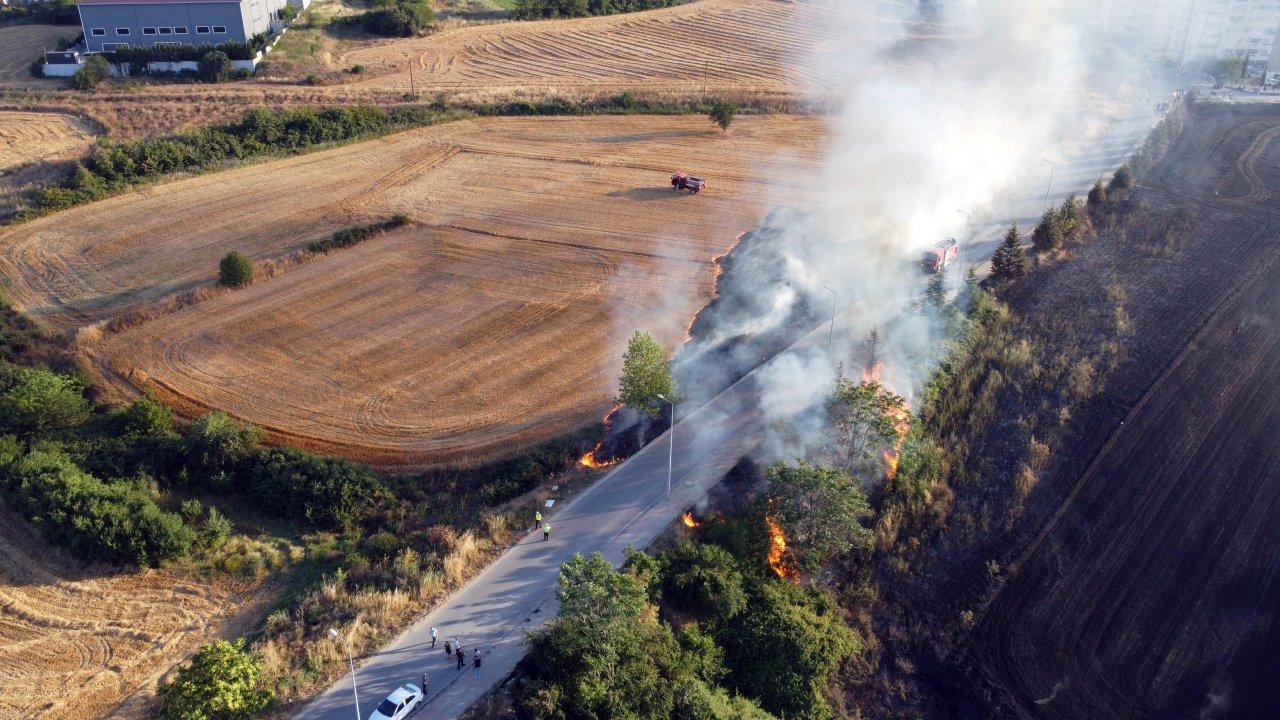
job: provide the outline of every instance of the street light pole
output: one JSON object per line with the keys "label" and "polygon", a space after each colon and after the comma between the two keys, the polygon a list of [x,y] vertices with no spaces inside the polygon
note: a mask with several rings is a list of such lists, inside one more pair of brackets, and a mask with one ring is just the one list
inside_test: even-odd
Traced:
{"label": "street light pole", "polygon": [[969,230],[969,226],[971,217],[969,212],[962,210],[957,210],[957,212],[965,216],[965,220],[964,231],[960,243],[958,262],[957,264],[962,266],[963,264],[964,251],[966,246]]}
{"label": "street light pole", "polygon": [[330,637],[341,640],[345,646],[347,651],[352,680],[353,690],[353,696],[355,704],[355,712],[356,720],[361,720],[358,696],[356,685],[356,677],[353,659],[350,644],[345,637],[341,636],[335,629],[330,628],[328,632]]}
{"label": "street light pole", "polygon": [[672,482],[673,457],[675,417],[675,403],[661,394],[656,396],[670,405],[671,413],[671,422],[668,433],[669,437],[668,469],[667,482],[667,497],[670,501]]}
{"label": "street light pole", "polygon": [[1056,165],[1052,160],[1046,159],[1042,159],[1046,162],[1050,164],[1051,168],[1045,194],[1045,206],[1044,210],[1047,212],[1049,208],[1049,198]]}
{"label": "street light pole", "polygon": [[836,291],[828,286],[824,285],[824,290],[831,293],[832,297],[832,302],[831,317],[829,327],[828,353],[829,359],[833,359],[832,356],[833,338],[835,314],[836,313],[837,295]]}

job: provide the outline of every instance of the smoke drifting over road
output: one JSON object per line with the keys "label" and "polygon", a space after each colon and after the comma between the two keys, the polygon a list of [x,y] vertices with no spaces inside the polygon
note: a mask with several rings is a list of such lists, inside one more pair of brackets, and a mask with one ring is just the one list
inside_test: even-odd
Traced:
{"label": "smoke drifting over road", "polygon": [[[1011,3],[1006,0],[979,0],[929,5],[851,0],[837,4],[833,16],[851,38],[875,37],[836,51],[824,46],[796,62],[820,65],[830,84],[810,89],[815,102],[833,109],[815,194],[795,201],[804,211],[774,213],[761,229],[769,233],[768,263],[737,262],[722,279],[720,292],[748,297],[759,312],[738,320],[727,314],[711,323],[718,338],[769,336],[785,324],[807,320],[809,329],[827,318],[834,298],[839,316],[829,357],[825,341],[789,351],[759,371],[762,409],[770,421],[787,420],[793,431],[778,458],[803,453],[805,426],[817,431],[826,423],[810,416],[830,390],[838,367],[857,377],[858,344],[872,326],[881,328],[886,385],[912,398],[940,354],[940,329],[931,314],[909,308],[926,283],[917,261],[922,250],[948,236],[961,237],[969,212],[975,228],[1015,192],[1035,192],[1027,183],[1043,188],[1049,164],[1082,147],[1090,120],[1100,109],[1087,90],[1098,79],[1097,65],[1117,62],[1081,3],[1057,0]],[[707,351],[713,342],[687,345],[675,363],[687,394],[696,399],[704,379],[722,375],[727,351]],[[964,270],[959,262],[948,271],[949,285],[957,288]],[[963,264],[984,261],[969,254]]]}

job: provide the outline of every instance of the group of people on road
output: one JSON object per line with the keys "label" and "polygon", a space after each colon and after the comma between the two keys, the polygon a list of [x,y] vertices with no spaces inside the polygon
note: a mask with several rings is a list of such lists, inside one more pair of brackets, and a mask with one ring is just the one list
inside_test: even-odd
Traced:
{"label": "group of people on road", "polygon": [[[444,643],[444,650],[446,657],[452,657],[456,659],[458,670],[464,669],[466,662],[466,653],[460,641],[456,638],[446,639]],[[476,648],[472,654],[471,664],[474,670],[475,677],[479,677],[482,664],[481,652],[480,648]],[[429,630],[430,646],[434,650],[438,637],[438,629],[432,625]]]}

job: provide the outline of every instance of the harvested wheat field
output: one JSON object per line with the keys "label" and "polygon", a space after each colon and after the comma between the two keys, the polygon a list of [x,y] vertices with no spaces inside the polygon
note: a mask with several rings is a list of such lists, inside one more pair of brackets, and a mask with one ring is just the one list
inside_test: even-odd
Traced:
{"label": "harvested wheat field", "polygon": [[100,716],[207,640],[237,601],[231,593],[209,586],[195,584],[160,571],[103,574],[74,570],[23,523],[0,512],[0,646],[0,718],[78,719]]}
{"label": "harvested wheat field", "polygon": [[[671,8],[639,13],[569,20],[511,23],[454,29],[423,38],[395,41],[345,53],[337,59],[338,67],[364,65],[372,75],[357,86],[410,89],[409,66],[413,66],[418,91],[456,91],[527,92],[535,90],[581,93],[628,89],[688,92],[753,92],[786,94],[820,89],[822,80],[810,59],[829,55],[833,61],[848,44],[891,32],[901,24],[880,21],[872,14],[851,18],[848,4],[767,0],[703,0]],[[850,37],[850,28],[855,28],[859,37]]]}
{"label": "harvested wheat field", "polygon": [[[634,328],[649,328],[670,345],[681,340],[685,322],[711,296],[716,256],[775,205],[804,196],[807,173],[816,163],[820,119],[781,116],[741,118],[725,136],[700,117],[609,117],[467,121],[410,132],[325,152],[176,182],[61,213],[0,233],[0,266],[10,281],[9,295],[26,313],[66,333],[165,303],[167,296],[210,287],[219,257],[233,247],[262,262],[289,255],[340,228],[404,212],[414,223],[360,245],[321,256],[241,291],[225,293],[117,332],[81,332],[84,354],[123,395],[147,388],[191,414],[216,407],[265,426],[277,439],[386,466],[414,466],[482,460],[514,451],[593,421],[610,401],[621,351]],[[709,175],[712,188],[700,195],[677,194],[668,185],[669,173],[683,167]]]}
{"label": "harvested wheat field", "polygon": [[28,84],[34,82],[56,82],[51,80],[38,80],[30,75],[29,67],[33,61],[41,57],[44,51],[54,49],[59,38],[74,39],[80,30],[73,26],[37,25],[16,25],[8,27],[0,27],[0,86],[11,84]]}
{"label": "harvested wheat field", "polygon": [[83,149],[93,142],[94,133],[84,121],[74,116],[65,114],[6,111],[0,111],[0,172],[19,165],[52,157],[71,151]]}

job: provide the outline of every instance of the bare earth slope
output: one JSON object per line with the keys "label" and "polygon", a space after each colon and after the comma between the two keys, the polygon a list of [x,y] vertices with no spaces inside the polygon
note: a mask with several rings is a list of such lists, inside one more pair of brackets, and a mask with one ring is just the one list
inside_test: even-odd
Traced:
{"label": "bare earth slope", "polygon": [[[411,132],[316,154],[181,181],[74,209],[0,233],[0,264],[13,302],[54,329],[71,332],[172,294],[210,284],[220,256],[234,247],[259,260],[284,256],[337,229],[395,213],[408,214],[414,225],[314,260],[285,274],[85,345],[85,353],[122,395],[147,387],[192,413],[220,407],[295,443],[385,465],[418,465],[483,459],[512,452],[592,421],[609,402],[622,348],[633,329],[651,329],[668,345],[681,341],[684,324],[711,293],[715,257],[776,204],[801,196],[816,154],[820,121],[794,117],[742,117],[725,136],[700,117],[613,117],[469,121]],[[684,167],[710,176],[712,188],[696,196],[675,193],[667,183],[671,170]]]}
{"label": "bare earth slope", "polygon": [[[1280,289],[1274,277],[1280,266],[1280,200],[1270,192],[1280,168],[1280,114],[1272,112],[1210,113],[1192,126],[1143,191],[1156,216],[1191,207],[1197,218],[1194,232],[1172,255],[1144,250],[1144,233],[1131,229],[1126,243],[1089,249],[1070,271],[1078,276],[1113,268],[1128,283],[1140,344],[1107,391],[1113,416],[1100,426],[1117,427],[1066,492],[1064,504],[1022,557],[1015,575],[998,595],[977,638],[976,653],[1009,716],[1032,718],[1278,717],[1280,708],[1273,672],[1280,658],[1274,610],[1280,593],[1280,363]],[[1060,301],[1071,297],[1073,282],[1064,271],[1047,288]]]}

